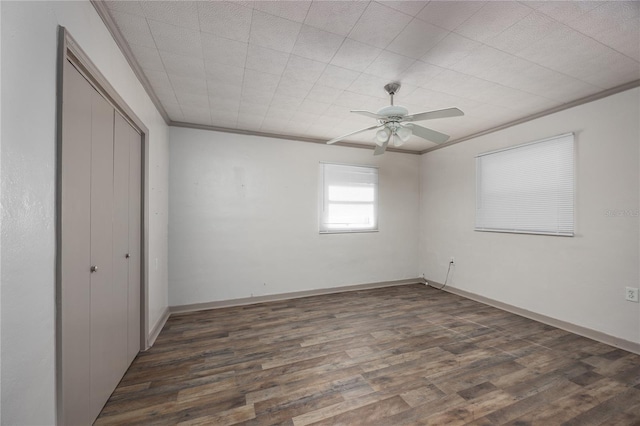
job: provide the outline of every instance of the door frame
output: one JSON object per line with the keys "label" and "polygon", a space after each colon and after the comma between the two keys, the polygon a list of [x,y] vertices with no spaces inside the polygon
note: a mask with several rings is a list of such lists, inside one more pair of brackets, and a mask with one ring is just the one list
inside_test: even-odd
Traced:
{"label": "door frame", "polygon": [[141,177],[141,217],[140,314],[140,352],[150,348],[148,313],[149,227],[149,130],[113,87],[63,26],[58,26],[58,37],[57,55],[56,80],[56,226],[56,268],[55,301],[56,322],[55,326],[56,390],[56,416],[57,424],[62,424],[62,388],[61,297],[62,284],[61,279],[62,267],[60,254],[62,245],[61,219],[62,215],[62,175],[61,171],[62,159],[63,125],[63,88],[65,62],[69,61],[88,81],[140,135],[142,152]]}

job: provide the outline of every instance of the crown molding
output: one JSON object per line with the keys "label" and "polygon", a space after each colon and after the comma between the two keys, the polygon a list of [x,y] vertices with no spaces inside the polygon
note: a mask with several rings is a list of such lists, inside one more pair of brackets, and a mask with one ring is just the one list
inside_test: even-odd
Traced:
{"label": "crown molding", "polygon": [[108,9],[102,0],[89,0],[111,34],[114,40],[136,76],[167,125],[170,123],[170,119],[166,111],[152,88],[152,87],[134,56],[128,44],[120,31],[117,27]]}
{"label": "crown molding", "polygon": [[[320,144],[326,144],[327,141],[323,139],[289,135],[237,129],[207,125],[170,121],[169,126],[175,127],[205,130],[244,135],[257,136],[280,139]],[[362,144],[346,142],[338,142],[331,145],[345,147],[366,149],[370,150],[372,146],[368,144]],[[386,151],[406,154],[421,155],[421,151],[415,151],[397,148],[387,148]]]}
{"label": "crown molding", "polygon": [[640,79],[639,79],[578,99],[553,108],[549,109],[497,126],[466,136],[420,151],[420,154],[423,154],[447,147],[472,139],[492,133],[530,121],[549,115],[568,109],[598,100],[622,92],[635,88],[640,87]]}

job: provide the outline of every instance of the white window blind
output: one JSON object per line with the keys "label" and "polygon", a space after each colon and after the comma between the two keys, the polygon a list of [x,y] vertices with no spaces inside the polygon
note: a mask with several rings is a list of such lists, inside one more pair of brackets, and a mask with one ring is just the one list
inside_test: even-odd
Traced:
{"label": "white window blind", "polygon": [[574,236],[574,134],[565,134],[551,138],[498,151],[482,154],[476,157],[476,230]]}
{"label": "white window blind", "polygon": [[377,202],[378,170],[374,167],[320,163],[319,217],[319,233],[356,232],[377,231]]}

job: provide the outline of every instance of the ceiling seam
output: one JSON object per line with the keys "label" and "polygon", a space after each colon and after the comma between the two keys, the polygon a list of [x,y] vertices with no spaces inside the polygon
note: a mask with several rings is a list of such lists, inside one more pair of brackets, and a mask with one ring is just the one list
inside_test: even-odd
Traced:
{"label": "ceiling seam", "polygon": [[[210,93],[209,88],[209,81],[206,61],[202,36],[203,31],[202,30],[200,20],[200,4],[199,1],[196,5],[196,11],[198,22],[198,29],[201,48],[202,59],[204,74],[205,83],[206,89],[206,93],[209,116],[209,122],[213,125],[213,111],[211,107]],[[184,117],[184,111],[183,114]]]}
{"label": "ceiling seam", "polygon": [[[570,21],[566,23],[559,21],[554,17],[544,12],[540,12],[536,10],[536,12],[540,13],[546,16],[556,22],[560,24],[565,26],[571,30],[576,32],[584,36],[606,48],[612,49],[616,52],[637,63],[640,64],[640,62],[635,58],[629,56],[625,53],[620,51],[612,46],[606,45],[594,37],[579,30],[570,25]],[[587,14],[596,10],[604,6],[604,3],[588,11],[584,12],[581,16]],[[637,17],[638,23],[640,23],[640,16]]]}
{"label": "ceiling seam", "polygon": [[[289,65],[292,56],[299,56],[293,54],[293,52],[295,45],[299,39],[302,28],[304,24],[304,21],[300,23],[300,27],[296,35],[296,39],[292,47],[291,52],[287,52],[288,54],[287,61],[284,67],[283,73],[280,76],[278,83],[276,87],[276,94],[280,90],[287,68]],[[263,122],[265,121],[268,114],[271,109],[273,101],[273,96],[269,103]],[[308,12],[311,5],[310,4],[305,15],[305,20]],[[289,118],[288,123],[291,123],[293,120],[293,118]],[[303,99],[302,103],[304,103],[304,99],[306,99],[307,94]],[[325,63],[325,67],[323,70],[327,68]]]}
{"label": "ceiling seam", "polygon": [[[177,96],[177,92],[167,70],[167,67],[163,58],[162,53],[164,51],[159,48],[157,42],[150,25],[149,24],[149,20],[166,25],[173,25],[161,21],[157,21],[143,16],[148,29],[157,51],[159,57],[162,64],[164,73],[167,77],[167,79],[173,91],[173,94],[176,99],[177,105],[182,115],[183,119],[185,119],[185,116],[183,106]],[[176,53],[166,51],[166,53],[177,55]],[[150,82],[149,82],[151,91],[153,89]],[[171,118],[168,119],[171,121]]]}
{"label": "ceiling seam", "polygon": [[247,67],[247,63],[249,55],[249,43],[251,35],[251,30],[253,22],[253,9],[251,9],[250,19],[249,24],[249,33],[246,44],[247,46],[244,62],[242,80],[240,88],[240,98],[238,104],[238,111],[235,122],[236,129],[239,125],[240,119],[240,111],[242,104],[242,93],[244,86],[244,82],[246,77]]}

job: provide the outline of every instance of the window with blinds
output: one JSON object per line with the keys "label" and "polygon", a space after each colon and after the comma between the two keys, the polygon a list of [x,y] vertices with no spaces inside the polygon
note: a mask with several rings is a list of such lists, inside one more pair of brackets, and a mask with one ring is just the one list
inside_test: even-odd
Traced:
{"label": "window with blinds", "polygon": [[476,231],[488,231],[541,234],[567,236],[574,236],[574,134],[565,134],[540,141],[482,154],[476,157]]}
{"label": "window with blinds", "polygon": [[369,166],[361,166],[321,163],[320,168],[319,209],[319,233],[366,232],[377,231],[378,168]]}

